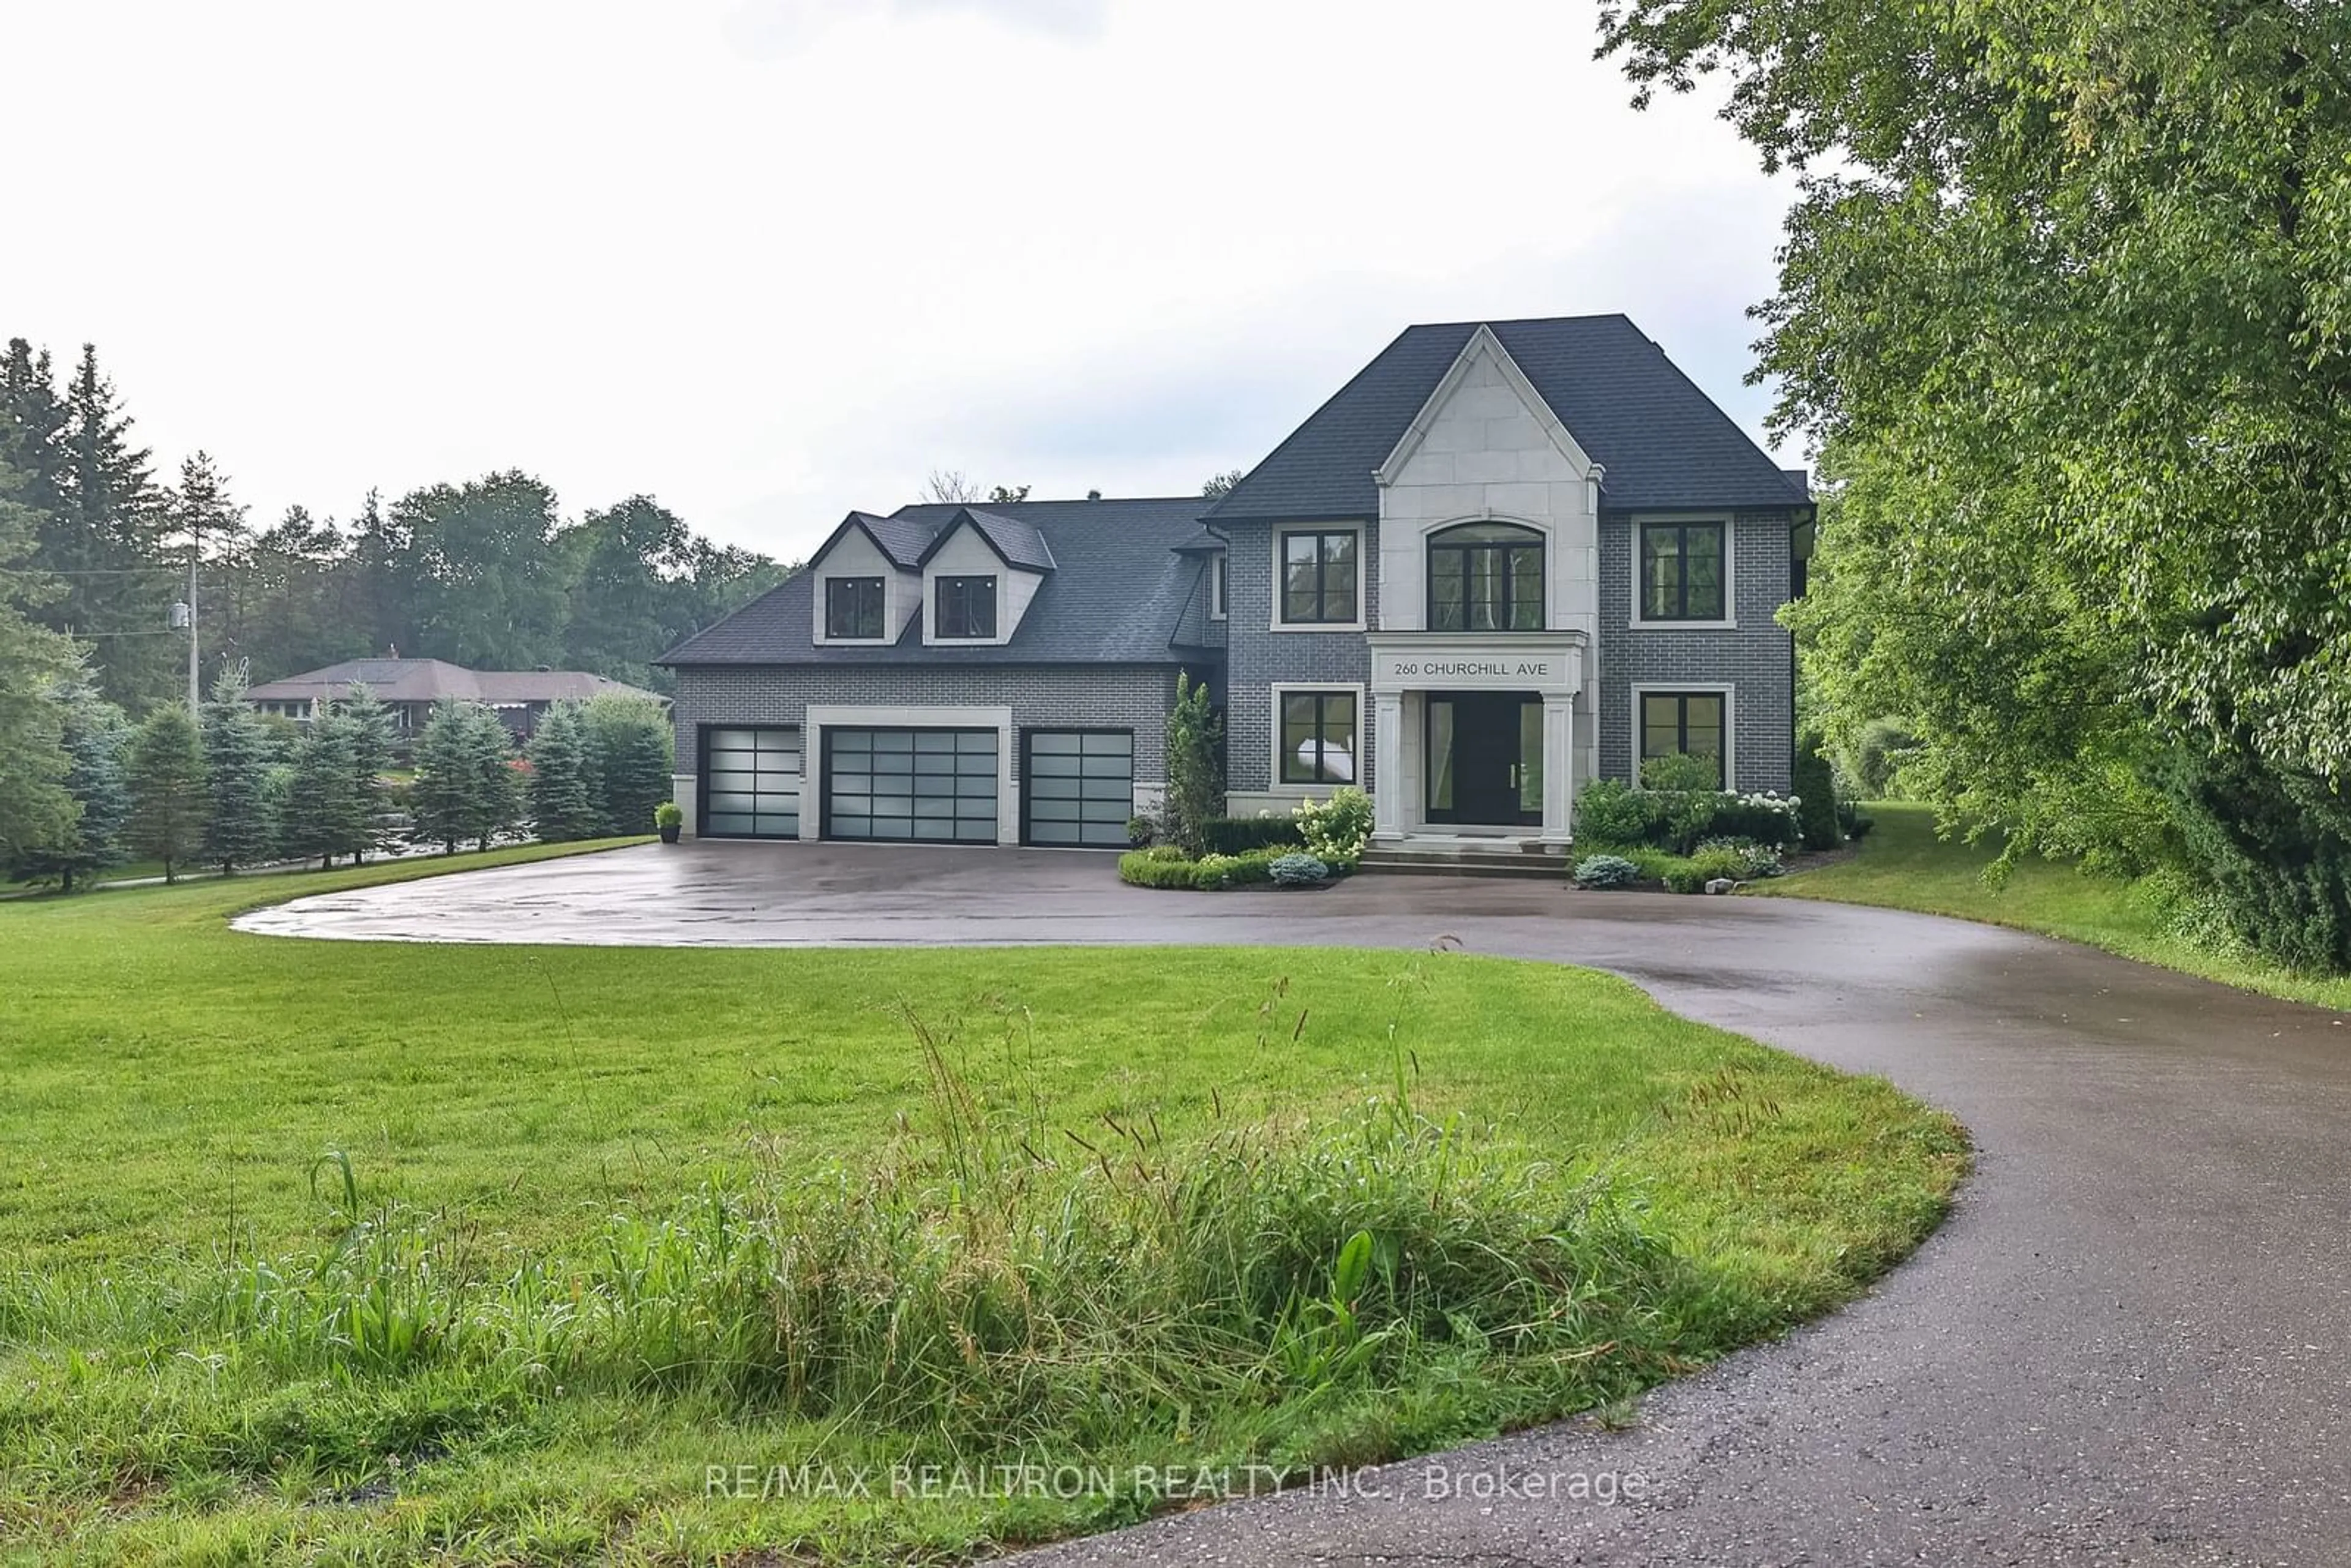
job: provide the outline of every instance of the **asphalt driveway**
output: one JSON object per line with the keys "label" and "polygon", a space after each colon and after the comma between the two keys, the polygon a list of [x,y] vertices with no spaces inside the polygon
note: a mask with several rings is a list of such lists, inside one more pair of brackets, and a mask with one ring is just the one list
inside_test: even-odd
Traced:
{"label": "asphalt driveway", "polygon": [[[1366,876],[1323,893],[1152,894],[1116,885],[1103,857],[1047,852],[705,844],[632,850],[298,900],[238,923],[274,935],[385,939],[642,944],[1230,943],[1420,947],[1448,937],[1475,951],[1590,965],[1626,975],[1678,1011],[1846,1068],[1880,1073],[1963,1117],[1980,1142],[1980,1166],[1951,1221],[1873,1294],[1844,1313],[1654,1394],[1626,1430],[1573,1422],[1366,1476],[1352,1486],[1210,1508],[1035,1554],[1038,1564],[1136,1563],[1548,1564],[2351,1563],[2351,1018],[2251,996],[2041,938],[1921,916],[1788,901],[1575,894],[1555,884]],[[1614,1479],[1613,1504],[1575,1478]]]}

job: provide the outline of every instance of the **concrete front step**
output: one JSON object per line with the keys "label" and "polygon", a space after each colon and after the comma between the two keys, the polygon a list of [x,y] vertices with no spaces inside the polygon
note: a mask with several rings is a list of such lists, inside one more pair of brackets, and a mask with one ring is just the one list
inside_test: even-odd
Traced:
{"label": "concrete front step", "polygon": [[1566,881],[1568,862],[1562,856],[1525,851],[1514,844],[1496,843],[1476,844],[1474,841],[1461,845],[1375,845],[1365,850],[1358,869],[1383,873],[1531,879]]}

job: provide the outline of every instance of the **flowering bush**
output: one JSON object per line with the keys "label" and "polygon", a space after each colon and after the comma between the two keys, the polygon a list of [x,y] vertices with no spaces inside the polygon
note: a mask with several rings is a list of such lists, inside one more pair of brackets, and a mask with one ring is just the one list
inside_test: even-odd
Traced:
{"label": "flowering bush", "polygon": [[[1686,854],[1703,839],[1737,836],[1771,848],[1785,848],[1800,840],[1800,798],[1771,793],[1698,789],[1635,789],[1619,780],[1601,779],[1585,786],[1576,799],[1575,836],[1589,843],[1627,847],[1654,846]],[[1669,778],[1677,775],[1652,768],[1650,777]]]}
{"label": "flowering bush", "polygon": [[1706,839],[1697,845],[1694,855],[1699,859],[1718,854],[1735,858],[1741,869],[1736,880],[1761,880],[1782,875],[1785,870],[1780,852],[1744,837],[1728,836]]}
{"label": "flowering bush", "polygon": [[1311,885],[1328,882],[1331,870],[1325,862],[1311,854],[1291,852],[1271,861],[1268,869],[1272,883],[1282,885]]}
{"label": "flowering bush", "polygon": [[1371,835],[1374,821],[1373,804],[1365,791],[1351,785],[1338,789],[1327,802],[1301,801],[1292,815],[1309,853],[1327,864],[1352,865],[1360,859]]}
{"label": "flowering bush", "polygon": [[1573,878],[1582,886],[1595,888],[1611,888],[1633,885],[1641,880],[1641,869],[1629,860],[1615,855],[1604,853],[1588,856],[1575,863]]}

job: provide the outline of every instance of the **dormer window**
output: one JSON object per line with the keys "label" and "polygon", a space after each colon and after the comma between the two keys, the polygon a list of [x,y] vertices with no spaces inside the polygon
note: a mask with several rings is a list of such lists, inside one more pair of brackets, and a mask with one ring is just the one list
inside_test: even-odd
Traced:
{"label": "dormer window", "polygon": [[1447,528],[1430,536],[1428,547],[1429,594],[1428,630],[1457,632],[1538,631],[1544,629],[1544,538],[1539,530],[1499,522],[1477,522]]}
{"label": "dormer window", "polygon": [[881,576],[830,578],[826,582],[826,637],[838,640],[882,640],[885,635],[884,581]]}
{"label": "dormer window", "polygon": [[997,577],[991,576],[942,576],[936,579],[934,636],[938,639],[992,640],[997,634]]}

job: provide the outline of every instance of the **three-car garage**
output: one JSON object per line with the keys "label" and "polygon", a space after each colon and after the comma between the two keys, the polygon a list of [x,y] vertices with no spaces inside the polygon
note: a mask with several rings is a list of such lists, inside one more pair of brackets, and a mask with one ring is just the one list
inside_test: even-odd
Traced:
{"label": "three-car garage", "polygon": [[[701,837],[995,844],[1006,839],[1004,731],[994,727],[826,724],[817,726],[813,810],[803,809],[808,757],[802,726],[703,726],[696,833]],[[1041,846],[1123,848],[1134,806],[1134,737],[1129,729],[1029,727],[1017,731],[1019,769],[1008,781],[1018,795],[1019,841]]]}

